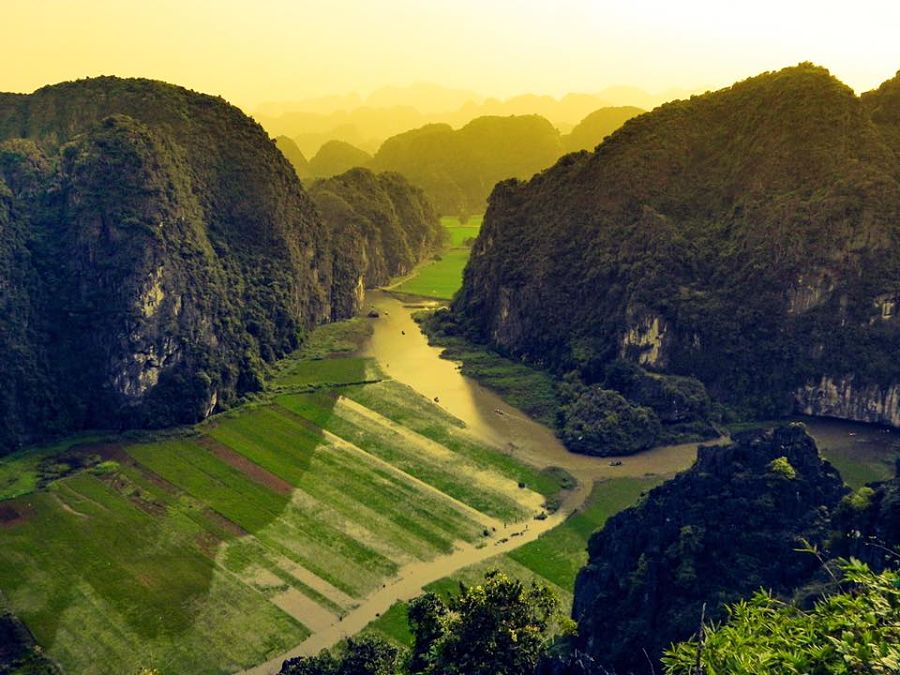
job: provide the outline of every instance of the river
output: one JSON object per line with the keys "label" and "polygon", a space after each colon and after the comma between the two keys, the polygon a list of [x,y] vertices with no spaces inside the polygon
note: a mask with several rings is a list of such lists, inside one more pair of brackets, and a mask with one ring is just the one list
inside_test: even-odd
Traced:
{"label": "river", "polygon": [[[596,458],[568,452],[551,430],[530,419],[474,380],[461,374],[457,363],[440,358],[441,349],[430,345],[411,316],[421,305],[410,305],[383,291],[369,291],[366,303],[378,311],[380,318],[372,319],[373,333],[361,354],[376,359],[387,375],[424,395],[464,422],[474,437],[537,467],[561,466],[578,480],[578,486],[566,494],[558,511],[543,521],[534,521],[523,531],[524,524],[508,525],[506,535],[516,530],[517,536],[482,548],[460,543],[452,554],[404,567],[395,579],[365,599],[339,621],[315,633],[295,648],[245,672],[254,675],[276,673],[284,659],[302,655],[310,655],[358,632],[397,601],[410,599],[420,594],[424,586],[468,566],[528,543],[561,522],[585,502],[596,480],[625,476],[670,475],[689,467],[696,457],[697,443],[660,447],[631,456],[616,458]],[[852,458],[861,451],[887,469],[891,462],[886,446],[900,435],[869,425],[803,418],[809,429],[822,446],[832,448],[839,467],[853,466]],[[622,464],[612,465],[612,459],[616,459]]]}

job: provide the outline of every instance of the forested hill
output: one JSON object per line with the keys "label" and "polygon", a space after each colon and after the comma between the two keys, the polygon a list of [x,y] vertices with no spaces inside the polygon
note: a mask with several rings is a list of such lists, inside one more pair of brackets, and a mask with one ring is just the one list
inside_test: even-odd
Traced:
{"label": "forested hill", "polygon": [[333,276],[334,241],[287,161],[258,124],[222,100],[158,82],[104,77],[46,87],[30,95],[0,94],[0,352],[0,453],[52,434],[78,429],[165,425],[196,421],[258,387],[265,363],[297,347],[299,337],[314,324],[345,316],[354,309],[332,296],[345,285]]}
{"label": "forested hill", "polygon": [[313,178],[309,162],[294,141],[285,136],[277,136],[275,140],[276,145],[293,167],[298,177],[303,181],[307,181]]}
{"label": "forested hill", "polygon": [[427,256],[440,250],[444,231],[432,206],[421,190],[412,186],[401,175],[392,173],[374,174],[367,169],[356,168],[334,177],[317,181],[310,186],[310,193],[325,224],[333,235],[334,301],[336,310],[347,314],[360,304],[363,289],[385,284],[393,277],[410,272],[414,265]]}
{"label": "forested hill", "polygon": [[645,112],[644,110],[632,106],[603,107],[588,115],[567,134],[562,137],[563,146],[566,152],[576,152],[582,150],[592,150],[610,134],[617,130],[629,119]]}
{"label": "forested hill", "polygon": [[831,518],[847,491],[837,471],[819,456],[814,440],[799,425],[737,435],[730,446],[702,448],[695,466],[653,490],[635,506],[612,517],[589,541],[589,563],[582,569],[576,582],[573,615],[579,624],[577,646],[616,673],[652,674],[654,661],[675,641],[686,640],[696,632],[704,606],[707,621],[719,621],[726,618],[724,606],[765,588],[783,597],[809,582],[822,566],[815,556],[798,550],[801,540],[820,547],[831,534]]}
{"label": "forested hill", "polygon": [[586,382],[599,381],[607,363],[624,356],[652,370],[696,376],[720,399],[742,414],[777,415],[795,407],[806,412],[900,425],[900,205],[897,79],[860,98],[821,67],[803,64],[743,81],[723,90],[666,105],[627,122],[592,153],[571,154],[527,183],[508,181],[497,185],[453,308],[458,320],[477,338],[562,373],[575,369]]}
{"label": "forested hill", "polygon": [[496,182],[509,178],[527,178],[554,163],[563,152],[559,131],[545,118],[536,115],[502,117],[479,117],[456,131],[446,124],[432,124],[387,139],[374,157],[371,166],[374,170],[399,172],[427,192],[441,214],[469,214],[483,211],[485,202]]}

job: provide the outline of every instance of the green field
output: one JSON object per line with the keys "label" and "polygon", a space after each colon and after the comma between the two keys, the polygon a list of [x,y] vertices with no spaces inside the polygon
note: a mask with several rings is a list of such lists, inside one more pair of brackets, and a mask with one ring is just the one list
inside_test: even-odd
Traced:
{"label": "green field", "polygon": [[[215,673],[238,670],[271,658],[332,623],[408,565],[449,553],[459,541],[478,543],[493,522],[530,520],[565,477],[528,468],[471,440],[459,422],[411,390],[383,378],[373,361],[346,356],[369,330],[365,322],[351,321],[313,334],[301,353],[281,364],[265,398],[199,426],[195,434],[136,444],[61,445],[0,459],[0,532],[0,591],[10,609],[25,622],[47,654],[70,672],[126,673],[154,667],[163,672]],[[53,467],[81,452],[92,458],[90,467],[51,481]]]}
{"label": "green field", "polygon": [[477,215],[469,218],[464,225],[460,224],[458,217],[445,216],[440,219],[441,225],[446,229],[449,234],[451,247],[458,247],[463,246],[466,240],[477,237],[483,221],[483,215]]}
{"label": "green field", "polygon": [[463,244],[467,240],[478,236],[482,221],[482,216],[472,216],[465,225],[460,225],[457,218],[443,216],[441,223],[448,233],[449,241],[449,248],[441,254],[440,259],[428,263],[419,268],[418,273],[392,290],[400,293],[438,299],[451,299],[462,284],[462,274],[469,257],[469,247]]}
{"label": "green field", "polygon": [[[445,597],[457,591],[460,583],[471,585],[480,582],[488,570],[496,568],[526,581],[533,579],[554,589],[565,605],[570,605],[577,571],[587,562],[587,542],[593,532],[602,527],[608,518],[638,501],[642,493],[663,481],[660,476],[646,479],[618,478],[597,483],[585,505],[562,524],[533,541],[507,554],[503,554],[462,570],[455,574],[430,584],[426,589]],[[411,639],[406,619],[406,602],[394,605],[378,619],[370,624],[364,631],[377,634],[397,644],[410,645]]]}

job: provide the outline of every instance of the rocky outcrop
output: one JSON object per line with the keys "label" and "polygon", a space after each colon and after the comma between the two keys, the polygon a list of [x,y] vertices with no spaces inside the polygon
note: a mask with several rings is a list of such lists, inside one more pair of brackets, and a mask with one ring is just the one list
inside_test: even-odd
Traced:
{"label": "rocky outcrop", "polygon": [[817,382],[811,382],[796,391],[795,398],[798,410],[807,415],[832,417],[900,427],[900,384],[896,383],[884,386],[876,384],[855,385],[855,377],[851,375],[843,378],[835,378],[824,376]]}
{"label": "rocky outcrop", "polygon": [[[391,254],[393,242],[371,252],[362,238],[358,258],[335,260],[347,242],[324,225],[292,168],[259,125],[225,101],[154,81],[99,78],[46,87],[30,95],[0,94],[0,352],[0,453],[57,434],[87,428],[151,427],[194,422],[233,404],[242,394],[259,388],[268,363],[297,347],[301,336],[318,323],[352,315],[358,308],[370,261]],[[391,181],[384,184],[399,233],[435,227],[427,207]],[[413,257],[426,247],[415,236],[406,255]]]}
{"label": "rocky outcrop", "polygon": [[648,658],[655,661],[672,642],[687,639],[696,631],[704,603],[707,621],[723,618],[724,605],[764,588],[786,594],[807,581],[820,565],[814,556],[796,551],[800,537],[820,546],[829,537],[830,515],[847,491],[838,473],[818,455],[817,447],[800,424],[776,429],[736,435],[731,446],[701,448],[695,466],[647,494],[638,505],[611,518],[589,543],[589,561],[577,578],[573,610],[579,629],[575,647],[591,656],[595,661],[619,673],[650,673]]}
{"label": "rocky outcrop", "polygon": [[505,181],[496,187],[452,310],[471,337],[563,375],[574,370],[587,385],[599,382],[606,364],[625,357],[652,370],[701,379],[713,397],[742,416],[776,416],[788,413],[796,402],[808,403],[802,389],[826,375],[853,379],[850,400],[829,412],[862,420],[877,417],[869,408],[887,408],[881,419],[892,419],[892,398],[884,383],[900,383],[900,324],[896,312],[900,285],[900,78],[862,97],[813,64],[801,65],[745,80],[723,90],[664,105],[628,121],[593,151],[569,155],[527,182]]}
{"label": "rocky outcrop", "polygon": [[630,322],[621,339],[620,352],[620,358],[629,358],[639,364],[659,368],[664,368],[666,364],[665,352],[666,344],[667,325],[665,319],[657,315],[643,316],[640,320]]}
{"label": "rocky outcrop", "polygon": [[357,168],[331,178],[317,181],[310,186],[310,193],[333,239],[334,270],[347,270],[337,274],[333,296],[337,314],[344,313],[360,305],[366,288],[373,288],[385,284],[393,277],[409,273],[417,263],[441,249],[444,231],[434,210],[422,190],[412,186],[401,175],[392,173],[374,174],[367,169]]}

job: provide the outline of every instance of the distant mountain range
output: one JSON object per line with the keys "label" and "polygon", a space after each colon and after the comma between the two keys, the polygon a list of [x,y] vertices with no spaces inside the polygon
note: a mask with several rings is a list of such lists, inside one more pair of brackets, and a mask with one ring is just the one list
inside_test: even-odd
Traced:
{"label": "distant mountain range", "polygon": [[651,94],[638,88],[622,86],[610,87],[593,94],[570,93],[558,98],[545,95],[525,94],[505,99],[484,97],[470,91],[445,88],[434,84],[422,83],[406,87],[385,87],[364,98],[358,95],[336,96],[262,104],[253,115],[273,136],[285,135],[293,139],[307,156],[313,156],[327,140],[342,140],[373,154],[388,137],[428,124],[445,123],[458,128],[480,116],[499,115],[540,115],[546,118],[563,133],[567,133],[588,114],[602,107],[632,106],[648,110],[668,101],[689,96],[692,92],[674,89],[658,94]]}
{"label": "distant mountain range", "polygon": [[545,118],[538,115],[479,116],[458,130],[447,124],[430,124],[395,135],[385,141],[373,156],[346,141],[330,140],[308,161],[295,142],[285,136],[277,137],[276,143],[295,168],[299,177],[304,181],[335,176],[356,167],[368,167],[376,171],[392,171],[402,174],[414,185],[423,189],[440,213],[450,215],[483,213],[487,198],[496,183],[509,178],[525,179],[550,166],[564,153],[593,148],[630,118],[644,111],[633,107],[612,107],[593,111],[568,134],[562,134]]}

